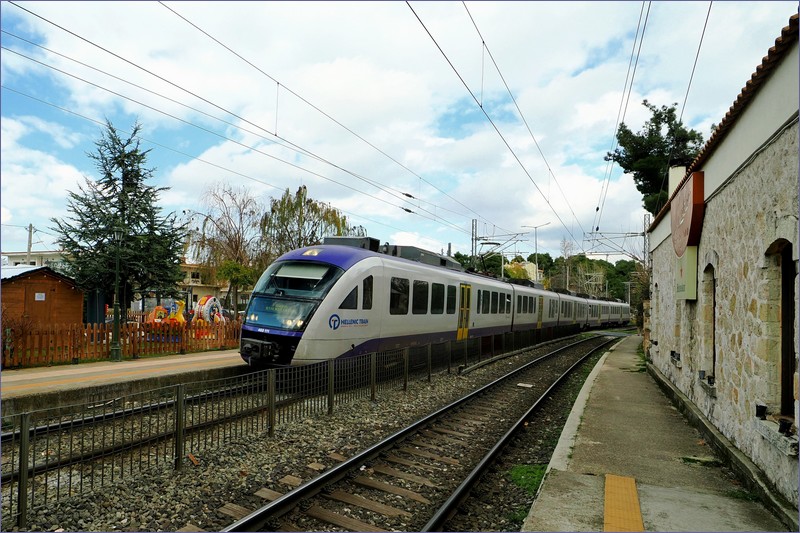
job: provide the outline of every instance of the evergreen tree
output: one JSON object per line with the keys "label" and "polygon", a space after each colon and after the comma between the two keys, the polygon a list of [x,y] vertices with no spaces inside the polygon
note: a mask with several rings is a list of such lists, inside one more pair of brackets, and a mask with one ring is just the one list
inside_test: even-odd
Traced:
{"label": "evergreen tree", "polygon": [[618,147],[612,152],[608,152],[604,159],[616,162],[627,173],[631,173],[638,190],[643,194],[643,207],[654,216],[665,205],[668,198],[668,182],[667,178],[668,169],[673,166],[689,166],[702,148],[703,136],[694,130],[686,129],[676,116],[677,103],[670,107],[664,106],[659,108],[644,99],[643,104],[652,114],[639,133],[634,133],[622,122],[617,133]]}
{"label": "evergreen tree", "polygon": [[[78,192],[69,191],[68,206],[69,215],[63,219],[51,219],[58,237],[57,242],[65,252],[67,272],[83,290],[101,289],[105,293],[107,304],[113,302],[117,255],[119,255],[120,308],[126,309],[135,292],[153,291],[162,296],[178,296],[177,283],[183,279],[181,260],[184,248],[185,228],[176,224],[176,214],[161,216],[161,209],[157,204],[160,193],[169,189],[146,185],[145,182],[153,177],[154,169],[145,168],[148,150],[142,151],[138,137],[141,127],[137,122],[129,138],[123,138],[109,121],[100,140],[95,143],[97,151],[86,155],[95,162],[100,177],[96,180],[87,177]],[[115,240],[115,229],[120,229],[122,236],[120,241]]]}

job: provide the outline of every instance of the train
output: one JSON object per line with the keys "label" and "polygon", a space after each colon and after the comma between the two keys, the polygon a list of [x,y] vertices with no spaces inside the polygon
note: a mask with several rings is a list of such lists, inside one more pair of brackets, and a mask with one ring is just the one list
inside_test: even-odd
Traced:
{"label": "train", "polygon": [[630,322],[630,306],[623,302],[543,289],[541,285],[491,277],[468,271],[452,258],[413,247],[384,244],[373,238],[326,237],[320,245],[304,247],[284,254],[266,268],[255,285],[246,308],[241,329],[240,356],[251,367],[277,367],[306,365],[330,359],[449,341],[464,341],[526,330],[537,340],[551,339],[591,328],[623,326]]}

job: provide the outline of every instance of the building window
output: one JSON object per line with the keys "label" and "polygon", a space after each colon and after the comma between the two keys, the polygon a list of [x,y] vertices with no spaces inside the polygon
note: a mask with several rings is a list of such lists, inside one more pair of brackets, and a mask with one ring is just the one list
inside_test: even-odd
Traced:
{"label": "building window", "polygon": [[708,265],[703,273],[702,292],[702,317],[701,322],[703,347],[699,370],[704,370],[707,375],[716,376],[717,372],[716,325],[716,283],[715,270],[712,265]]}
{"label": "building window", "polygon": [[767,249],[764,273],[768,288],[766,301],[761,304],[767,306],[765,325],[769,341],[768,346],[774,347],[766,355],[769,368],[775,369],[769,377],[770,387],[767,396],[769,411],[787,417],[794,418],[794,385],[797,369],[796,363],[794,327],[796,314],[795,292],[795,283],[796,279],[795,264],[792,258],[792,244],[781,238]]}

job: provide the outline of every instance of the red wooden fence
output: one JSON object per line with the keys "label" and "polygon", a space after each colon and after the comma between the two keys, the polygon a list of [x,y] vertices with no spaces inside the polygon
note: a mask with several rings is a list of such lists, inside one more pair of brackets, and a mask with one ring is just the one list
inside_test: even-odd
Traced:
{"label": "red wooden fence", "polygon": [[[22,330],[7,329],[2,332],[3,351],[2,368],[19,368],[57,364],[109,360],[114,324],[90,324],[86,325],[28,325]],[[241,321],[212,324],[126,323],[120,325],[120,347],[123,360],[139,357],[235,348],[239,346]]]}

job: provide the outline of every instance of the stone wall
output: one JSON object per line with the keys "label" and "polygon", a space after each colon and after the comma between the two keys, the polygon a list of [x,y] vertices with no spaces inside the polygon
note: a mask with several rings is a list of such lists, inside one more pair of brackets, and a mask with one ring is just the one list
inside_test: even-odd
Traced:
{"label": "stone wall", "polygon": [[[776,423],[755,418],[755,404],[764,404],[772,414],[780,410],[780,348],[781,344],[780,309],[781,277],[780,256],[772,251],[785,242],[791,243],[795,293],[797,295],[798,218],[798,126],[796,121],[710,196],[708,190],[701,240],[698,248],[697,301],[675,300],[677,259],[670,238],[663,240],[652,252],[650,348],[649,354],[657,368],[697,405],[711,422],[764,472],[781,494],[797,507],[798,501],[797,427],[790,438],[778,433]],[[798,421],[798,375],[794,373],[794,421]],[[796,308],[794,319],[794,346],[796,359],[798,325]],[[700,371],[715,375],[713,385],[700,378]]]}

